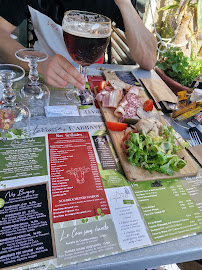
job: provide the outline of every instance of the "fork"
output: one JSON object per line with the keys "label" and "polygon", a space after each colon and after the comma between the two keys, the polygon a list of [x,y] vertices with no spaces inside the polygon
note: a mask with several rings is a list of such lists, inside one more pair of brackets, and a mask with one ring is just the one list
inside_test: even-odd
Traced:
{"label": "fork", "polygon": [[189,131],[189,133],[191,140],[192,146],[196,146],[197,145],[202,144],[202,142],[197,132],[198,131]]}

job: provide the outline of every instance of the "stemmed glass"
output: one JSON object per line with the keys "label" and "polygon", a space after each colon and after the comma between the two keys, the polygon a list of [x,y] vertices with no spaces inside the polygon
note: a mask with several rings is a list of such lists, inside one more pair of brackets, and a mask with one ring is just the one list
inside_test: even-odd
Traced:
{"label": "stemmed glass", "polygon": [[[102,56],[106,49],[110,39],[111,31],[111,20],[103,15],[98,14],[84,11],[72,10],[65,12],[62,24],[63,34],[64,39],[68,52],[71,57],[79,66],[80,73],[81,73],[86,77],[87,66],[88,66],[96,62]],[[77,89],[77,94],[80,95],[83,93]]]}
{"label": "stemmed glass", "polygon": [[28,49],[24,49],[18,50],[15,54],[15,55],[19,60],[27,62],[30,69],[29,74],[29,76],[30,82],[24,85],[22,89],[20,91],[20,96],[25,104],[29,107],[32,116],[33,115],[44,115],[44,107],[49,105],[50,93],[48,87],[44,84],[40,82],[38,82],[39,77],[37,69],[37,63],[40,62],[44,61],[48,58],[47,54],[42,51],[33,49],[34,48],[26,48]]}
{"label": "stemmed glass", "polygon": [[24,104],[20,103],[15,103],[16,97],[15,93],[12,87],[13,82],[19,81],[20,80],[24,77],[25,73],[24,69],[19,66],[10,64],[0,64],[0,83],[2,84],[3,88],[3,99],[0,105],[0,128],[2,139],[6,139],[6,133],[11,129],[18,129],[25,128],[29,133],[29,128],[30,112],[29,110]]}

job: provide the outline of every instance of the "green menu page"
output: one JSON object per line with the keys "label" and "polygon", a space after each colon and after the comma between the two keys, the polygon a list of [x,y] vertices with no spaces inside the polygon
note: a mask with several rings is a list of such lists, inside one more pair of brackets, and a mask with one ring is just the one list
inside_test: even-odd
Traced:
{"label": "green menu page", "polygon": [[163,179],[165,180],[139,182],[135,183],[131,183],[132,188],[137,200],[149,230],[154,241],[162,241],[166,239],[175,238],[181,235],[189,235],[189,234],[202,231],[202,215],[201,213],[182,184],[181,180],[177,179],[171,179],[167,180]]}
{"label": "green menu page", "polygon": [[48,174],[47,167],[46,148],[45,141],[45,137],[37,137],[33,138],[21,139],[12,140],[8,140],[5,142],[0,141],[0,154],[1,158],[0,167],[0,180],[6,180],[23,178],[40,176]]}

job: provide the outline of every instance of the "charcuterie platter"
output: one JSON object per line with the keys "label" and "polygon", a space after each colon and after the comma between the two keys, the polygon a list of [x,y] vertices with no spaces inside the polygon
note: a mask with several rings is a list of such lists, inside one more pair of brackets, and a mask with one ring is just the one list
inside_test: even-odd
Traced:
{"label": "charcuterie platter", "polygon": [[[122,111],[124,107],[125,101],[124,94],[121,99],[117,97],[120,93],[119,89],[124,88],[125,95],[129,95],[127,106],[130,106],[130,101],[132,105],[128,110],[128,111],[133,113],[134,107],[138,107],[140,118],[153,118],[153,116],[159,120],[155,120],[147,119],[149,120],[141,119],[140,123],[142,120],[141,126],[143,134],[147,128],[145,124],[146,121],[155,122],[155,128],[152,127],[152,131],[156,132],[156,125],[159,129],[163,127],[168,125],[154,107],[152,111],[147,113],[149,114],[145,117],[146,114],[143,109],[143,105],[148,98],[144,88],[140,87],[136,91],[137,88],[122,81],[116,76],[115,72],[108,70],[103,70],[103,74],[105,78],[108,85],[117,91],[117,92],[113,98],[107,95],[104,97],[105,91],[98,91],[98,88],[95,88],[96,98],[100,107],[100,109],[106,123],[120,123],[121,115],[123,115]],[[127,130],[117,131],[108,129],[110,135],[117,154],[122,166],[127,179],[131,181],[141,181],[163,179],[176,178],[196,175],[199,169],[199,167],[196,162],[188,152],[184,149],[178,152],[177,155],[181,160],[186,162],[185,166],[177,171],[175,171],[171,174],[164,173],[156,171],[155,170],[151,172],[147,170],[140,166],[134,166],[129,163],[127,152],[123,145],[123,139]],[[110,94],[111,92],[110,88],[109,90]],[[132,94],[129,93],[130,90]],[[157,126],[160,125],[160,128]]]}

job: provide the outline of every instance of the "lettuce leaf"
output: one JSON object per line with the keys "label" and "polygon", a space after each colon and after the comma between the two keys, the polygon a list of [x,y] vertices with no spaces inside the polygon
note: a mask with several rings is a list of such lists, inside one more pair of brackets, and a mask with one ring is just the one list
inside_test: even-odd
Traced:
{"label": "lettuce leaf", "polygon": [[180,150],[184,149],[190,145],[180,137],[179,139],[178,135],[172,127],[163,126],[163,132],[161,136],[156,136],[154,132],[151,132],[147,134],[143,133],[142,134],[136,133],[129,133],[129,140],[125,141],[125,145],[127,146],[128,159],[129,163],[135,166],[144,168],[152,173],[155,171],[162,173],[167,174],[172,176],[175,170],[177,172],[185,166],[187,162],[178,156],[177,154]]}

